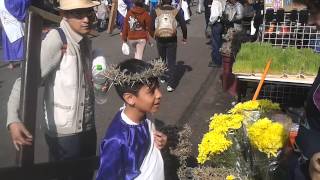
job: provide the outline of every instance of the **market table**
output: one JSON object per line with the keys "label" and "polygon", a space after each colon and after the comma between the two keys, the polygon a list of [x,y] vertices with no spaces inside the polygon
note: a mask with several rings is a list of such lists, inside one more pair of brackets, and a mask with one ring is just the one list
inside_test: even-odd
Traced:
{"label": "market table", "polygon": [[[270,99],[283,105],[287,105],[302,106],[304,101],[303,100],[306,96],[315,78],[314,76],[308,76],[303,78],[299,78],[295,76],[282,77],[278,75],[267,75],[264,84],[264,90],[260,94],[259,98],[265,98]],[[258,84],[261,78],[260,74],[251,75],[247,74],[242,74],[236,73],[235,76],[237,80],[237,93],[238,101],[240,102],[247,99],[251,99],[251,94],[248,94],[248,90],[250,86],[254,89]]]}
{"label": "market table", "polygon": [[[300,78],[295,76],[282,77],[278,75],[267,75],[266,79],[264,80],[270,83],[273,83],[289,85],[303,86],[307,87],[311,87],[312,84],[315,78],[315,76],[305,76],[304,78]],[[259,74],[253,75],[236,73],[235,76],[236,74],[237,79],[239,79],[239,81],[258,82],[260,81],[261,77],[261,75]]]}

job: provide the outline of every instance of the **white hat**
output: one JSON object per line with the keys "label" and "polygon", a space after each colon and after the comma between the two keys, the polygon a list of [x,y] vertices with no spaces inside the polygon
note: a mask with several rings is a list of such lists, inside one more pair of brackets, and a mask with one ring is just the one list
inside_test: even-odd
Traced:
{"label": "white hat", "polygon": [[59,9],[64,10],[70,10],[84,8],[88,8],[100,5],[100,2],[96,1],[88,0],[60,0],[60,5]]}

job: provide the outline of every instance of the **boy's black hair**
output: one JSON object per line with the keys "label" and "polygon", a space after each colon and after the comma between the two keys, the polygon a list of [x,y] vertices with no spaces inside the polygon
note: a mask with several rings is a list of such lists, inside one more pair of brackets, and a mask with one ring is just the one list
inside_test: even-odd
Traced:
{"label": "boy's black hair", "polygon": [[[139,90],[145,85],[146,85],[152,90],[160,86],[159,85],[158,77],[151,77],[147,79],[149,83],[147,83],[140,81],[135,82],[134,84],[130,83],[117,84],[116,83],[115,88],[118,94],[123,101],[125,101],[123,97],[124,93],[130,93],[136,96],[138,96]],[[125,72],[126,75],[137,74],[135,73],[139,74],[146,71],[147,70],[152,68],[153,66],[150,64],[141,60],[133,59],[134,58],[123,61],[118,66],[121,72]]]}

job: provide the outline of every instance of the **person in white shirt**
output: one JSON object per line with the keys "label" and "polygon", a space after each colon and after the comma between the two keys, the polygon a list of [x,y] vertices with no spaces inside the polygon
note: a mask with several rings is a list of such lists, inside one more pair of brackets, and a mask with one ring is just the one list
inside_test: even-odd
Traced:
{"label": "person in white shirt", "polygon": [[219,51],[222,45],[222,38],[223,26],[221,22],[221,18],[225,8],[225,1],[221,0],[213,0],[211,5],[210,12],[209,24],[211,25],[211,40],[212,50],[211,54],[212,62],[211,60],[208,66],[211,67],[221,67],[222,63],[222,60],[221,55]]}
{"label": "person in white shirt", "polygon": [[242,29],[241,21],[243,17],[244,9],[243,5],[237,0],[228,0],[228,4],[227,2],[225,9],[225,12],[227,19],[230,23],[237,31],[241,31]]}
{"label": "person in white shirt", "polygon": [[97,30],[98,32],[102,32],[102,31],[106,30],[107,26],[107,17],[109,13],[108,10],[109,2],[106,0],[102,0],[100,5],[94,8],[96,13],[97,21],[98,21],[97,24]]}

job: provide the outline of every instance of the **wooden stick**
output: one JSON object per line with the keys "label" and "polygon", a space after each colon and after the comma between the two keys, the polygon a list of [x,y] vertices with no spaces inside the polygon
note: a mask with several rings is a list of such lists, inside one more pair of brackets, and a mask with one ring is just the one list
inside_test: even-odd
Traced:
{"label": "wooden stick", "polygon": [[59,24],[62,19],[62,17],[46,11],[41,9],[34,6],[30,6],[29,9],[29,10],[34,12],[39,15],[43,18],[45,19]]}
{"label": "wooden stick", "polygon": [[107,33],[111,34],[113,31],[115,23],[115,20],[117,15],[117,11],[118,1],[116,0],[114,0],[111,7],[111,11],[110,13],[108,26],[107,31]]}
{"label": "wooden stick", "polygon": [[272,60],[270,59],[269,59],[267,64],[264,70],[264,74],[263,72],[261,79],[257,88],[254,95],[252,100],[256,100],[260,92],[265,79],[271,64]]}

